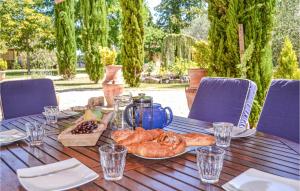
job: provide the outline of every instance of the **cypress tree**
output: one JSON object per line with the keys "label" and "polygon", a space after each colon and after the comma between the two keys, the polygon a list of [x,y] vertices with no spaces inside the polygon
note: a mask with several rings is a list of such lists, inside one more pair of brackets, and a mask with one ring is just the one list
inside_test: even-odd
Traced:
{"label": "cypress tree", "polygon": [[265,98],[266,92],[269,86],[272,76],[272,58],[271,41],[273,21],[273,13],[275,5],[275,0],[253,0],[249,1],[244,1],[244,15],[242,21],[244,25],[245,37],[245,43],[246,49],[252,42],[254,45],[254,47],[252,55],[246,65],[247,69],[247,78],[253,81],[257,84],[257,92],[255,101],[250,118],[250,121],[253,125],[258,119],[258,117]]}
{"label": "cypress tree", "polygon": [[59,72],[63,77],[68,79],[74,77],[76,70],[76,64],[77,60],[76,55],[76,45],[75,34],[74,11],[74,0],[64,0],[64,1],[55,5],[55,27],[56,33],[57,59],[59,68]]}
{"label": "cypress tree", "polygon": [[[226,1],[214,0],[210,0],[208,10],[209,18],[211,22],[211,27],[209,31],[209,36],[211,51],[211,72],[218,76],[235,77],[245,77],[256,82],[258,89],[256,99],[255,99],[250,118],[250,122],[253,126],[257,120],[265,97],[265,94],[271,80],[272,74],[272,53],[270,44],[271,34],[273,22],[272,23],[273,12],[275,4],[275,0],[248,0],[243,1],[233,0]],[[243,24],[244,28],[244,34],[245,46],[247,54],[247,58],[242,59],[243,63],[240,63],[238,29],[238,24]]]}
{"label": "cypress tree", "polygon": [[123,40],[122,38],[121,57],[121,61],[123,65],[123,71],[126,82],[131,87],[138,87],[144,59],[144,33],[143,4],[143,0],[120,0],[120,3],[122,11],[122,32]]}
{"label": "cypress tree", "polygon": [[210,0],[208,10],[208,17],[211,23],[209,33],[209,37],[211,52],[211,67],[212,73],[218,76],[233,77],[240,77],[240,71],[237,66],[240,62],[239,52],[238,35],[238,16],[241,11],[241,7],[239,7],[239,1],[237,0],[222,1],[218,0]]}
{"label": "cypress tree", "polygon": [[81,8],[82,24],[82,39],[84,55],[84,59],[86,68],[86,72],[88,73],[90,79],[96,83],[102,78],[104,73],[103,68],[104,64],[101,62],[100,47],[107,46],[108,33],[107,20],[106,15],[107,17],[105,0],[81,0],[80,3]]}

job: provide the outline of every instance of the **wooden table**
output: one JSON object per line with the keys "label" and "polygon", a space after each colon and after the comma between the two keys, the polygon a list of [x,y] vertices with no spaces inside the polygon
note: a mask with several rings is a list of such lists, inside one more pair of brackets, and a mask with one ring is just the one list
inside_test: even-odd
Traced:
{"label": "wooden table", "polygon": [[[299,166],[300,162],[299,145],[280,138],[274,137],[260,133],[252,137],[232,140],[230,148],[228,148],[225,156],[223,169],[218,183],[211,185],[201,183],[199,179],[195,155],[191,152],[178,157],[166,160],[146,160],[138,158],[130,154],[128,155],[123,180],[112,182],[104,180],[100,164],[99,164],[98,146],[107,143],[111,143],[110,134],[110,130],[105,131],[98,142],[97,147],[65,147],[57,141],[57,136],[60,131],[71,124],[77,117],[75,117],[59,121],[58,125],[47,126],[46,130],[47,136],[43,145],[37,148],[33,148],[27,145],[23,140],[6,146],[2,146],[0,153],[1,162],[0,167],[0,190],[5,191],[24,190],[17,179],[16,173],[16,169],[36,166],[55,162],[67,159],[73,157],[79,160],[98,173],[101,176],[93,182],[72,190],[135,190],[139,191],[144,190],[157,190],[161,191],[176,190],[223,190],[220,186],[232,179],[251,167],[252,168],[289,178],[300,179],[300,174]],[[204,132],[204,128],[211,127],[211,124],[194,120],[178,117],[174,117],[174,122],[166,129],[178,132]],[[13,129],[13,128],[24,131],[24,123],[32,121],[44,122],[44,118],[40,115],[35,115],[2,121],[1,130]]]}

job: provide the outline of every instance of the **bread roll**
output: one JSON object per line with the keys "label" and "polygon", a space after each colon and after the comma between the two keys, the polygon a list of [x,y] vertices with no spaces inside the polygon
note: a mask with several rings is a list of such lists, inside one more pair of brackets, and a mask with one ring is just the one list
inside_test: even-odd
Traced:
{"label": "bread roll", "polygon": [[155,140],[151,141],[147,141],[139,143],[135,143],[127,146],[128,150],[128,152],[139,155],[140,156],[152,158],[158,158],[171,157],[181,153],[185,151],[186,144],[182,137],[181,137],[174,133],[170,132],[164,132]]}
{"label": "bread roll", "polygon": [[126,138],[128,139],[124,139],[118,143],[125,146],[130,145],[135,143],[139,143],[147,141],[151,141],[158,137],[163,131],[159,129],[149,130],[144,130],[141,128],[139,128],[131,135]]}
{"label": "bread roll", "polygon": [[118,143],[123,140],[128,138],[128,137],[134,133],[134,131],[132,130],[116,130],[118,131],[113,131],[111,135],[112,139],[117,143]]}
{"label": "bread roll", "polygon": [[197,133],[189,133],[185,134],[181,134],[182,137],[185,141],[187,146],[206,146],[210,145],[215,144],[215,137],[210,135],[203,134]]}

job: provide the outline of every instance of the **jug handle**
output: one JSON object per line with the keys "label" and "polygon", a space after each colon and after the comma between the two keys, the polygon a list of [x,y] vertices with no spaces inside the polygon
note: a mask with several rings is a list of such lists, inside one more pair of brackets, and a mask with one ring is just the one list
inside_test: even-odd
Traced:
{"label": "jug handle", "polygon": [[125,115],[124,116],[126,122],[132,127],[133,127],[133,125],[131,121],[130,120],[128,114],[129,116],[129,109],[133,107],[133,104],[131,104],[127,106],[126,107],[124,111]]}
{"label": "jug handle", "polygon": [[169,115],[167,122],[164,126],[165,127],[169,125],[172,121],[173,119],[173,115],[172,111],[170,107],[165,107],[164,110],[167,114],[167,110],[169,113],[168,117]]}

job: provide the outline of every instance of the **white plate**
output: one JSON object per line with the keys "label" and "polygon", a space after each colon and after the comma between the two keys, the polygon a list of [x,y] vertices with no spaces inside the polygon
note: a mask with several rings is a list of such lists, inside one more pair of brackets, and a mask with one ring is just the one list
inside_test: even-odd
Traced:
{"label": "white plate", "polygon": [[10,129],[12,130],[2,131],[0,133],[0,142],[1,146],[3,144],[7,144],[12,143],[17,141],[22,140],[27,138],[27,134],[20,131],[16,129]]}
{"label": "white plate", "polygon": [[182,155],[186,153],[194,150],[199,147],[201,146],[188,146],[190,147],[186,147],[186,149],[181,153],[177,154],[173,156],[158,158],[146,157],[135,154],[132,155],[139,157],[140,158],[154,160],[160,160],[172,158]]}
{"label": "white plate", "polygon": [[17,175],[19,180],[21,184],[26,190],[33,191],[50,191],[54,190],[59,191],[66,190],[77,187],[92,181],[99,177],[99,175],[76,159],[72,158],[70,159],[46,165],[29,168],[21,169],[17,169]]}
{"label": "white plate", "polygon": [[300,181],[286,178],[278,176],[264,172],[254,169],[249,169],[243,173],[232,180],[228,182],[222,186],[226,191],[255,191],[253,190],[262,191],[299,191],[300,187]]}
{"label": "white plate", "polygon": [[[242,138],[251,136],[255,134],[256,133],[256,129],[247,129],[248,130],[244,131],[246,129],[236,127],[237,126],[234,126],[232,136],[232,138]],[[210,129],[206,129],[204,130],[211,134],[214,134],[214,129],[212,128],[208,128]]]}
{"label": "white plate", "polygon": [[[64,112],[60,111],[58,114],[57,118],[60,119],[65,119],[79,114],[79,112],[71,111],[62,111]],[[45,117],[45,112],[43,112],[42,113]]]}

